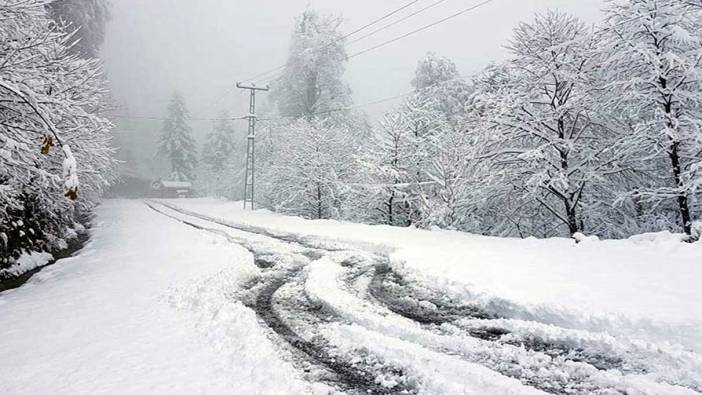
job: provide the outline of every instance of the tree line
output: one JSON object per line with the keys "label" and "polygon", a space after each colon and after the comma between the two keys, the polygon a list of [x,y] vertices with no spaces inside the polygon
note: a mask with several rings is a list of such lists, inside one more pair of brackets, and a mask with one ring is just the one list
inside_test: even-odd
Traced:
{"label": "tree line", "polygon": [[[620,238],[640,233],[665,230],[684,233],[692,240],[701,233],[702,193],[702,5],[674,0],[630,0],[607,3],[600,26],[589,26],[574,16],[551,10],[517,26],[507,47],[510,55],[506,61],[490,64],[474,76],[461,75],[452,60],[430,53],[418,62],[411,93],[373,125],[353,105],[351,91],[343,79],[348,58],[339,17],[321,14],[308,8],[296,21],[285,69],[272,83],[267,121],[259,123],[257,156],[258,204],[274,211],[311,218],[329,218],[398,226],[437,227],[497,236],[536,237],[571,236],[578,233]],[[203,150],[200,183],[208,193],[240,199],[244,149],[242,136],[235,137],[231,123],[224,121],[215,126]]]}
{"label": "tree line", "polygon": [[339,31],[340,19],[307,10],[297,21],[284,74],[274,82],[271,94],[280,118],[262,129],[259,178],[264,184],[259,203],[274,210],[310,218],[334,218],[400,226],[437,227],[501,236],[568,236],[578,232],[616,238],[649,231],[669,230],[699,237],[702,200],[702,7],[697,3],[672,0],[632,0],[607,4],[602,25],[593,27],[568,14],[551,10],[517,26],[507,47],[511,56],[508,60],[490,65],[475,76],[461,76],[452,60],[430,53],[418,63],[412,93],[371,128],[360,114],[349,109],[351,93],[342,78],[347,57]]}

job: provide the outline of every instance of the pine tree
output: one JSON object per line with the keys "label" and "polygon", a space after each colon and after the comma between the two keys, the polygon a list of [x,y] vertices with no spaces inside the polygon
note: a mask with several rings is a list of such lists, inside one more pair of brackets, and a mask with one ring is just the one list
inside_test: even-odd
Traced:
{"label": "pine tree", "polygon": [[244,153],[242,142],[244,137],[236,133],[234,126],[227,112],[222,110],[218,120],[214,123],[212,131],[207,136],[202,151],[201,159],[202,174],[199,181],[204,184],[207,194],[217,196],[232,196],[234,191],[240,189],[241,180],[239,176],[243,170],[243,158]]}
{"label": "pine tree", "polygon": [[168,115],[164,122],[162,127],[158,153],[170,162],[171,170],[170,180],[177,181],[194,181],[195,169],[197,165],[197,150],[196,143],[192,135],[192,130],[188,123],[189,114],[185,104],[184,98],[178,93],[174,93],[168,106]]}

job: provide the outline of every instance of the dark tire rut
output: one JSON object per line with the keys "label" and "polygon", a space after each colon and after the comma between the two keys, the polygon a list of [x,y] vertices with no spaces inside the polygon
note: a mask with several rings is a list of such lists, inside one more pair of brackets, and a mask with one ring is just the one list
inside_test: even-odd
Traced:
{"label": "dark tire rut", "polygon": [[[376,383],[375,377],[380,373],[378,369],[366,367],[358,363],[353,363],[346,357],[337,352],[320,337],[313,335],[313,340],[309,340],[297,333],[279,313],[282,302],[276,303],[275,298],[281,288],[292,283],[304,282],[302,264],[292,268],[281,268],[274,273],[270,272],[261,279],[249,285],[247,291],[254,294],[244,296],[241,301],[256,313],[259,319],[282,341],[294,350],[293,362],[306,373],[311,373],[311,365],[316,370],[314,380],[327,384],[339,390],[352,394],[414,394],[417,390],[400,384],[392,388],[388,388]],[[224,237],[230,241],[241,245],[254,255],[254,262],[259,268],[274,272],[280,259],[269,252],[261,253],[249,244],[218,230],[205,227],[169,214],[147,202],[147,206],[161,214],[186,225]],[[307,327],[313,328],[318,324],[337,319],[333,314],[311,304],[304,295],[304,300],[287,300],[284,304],[288,310],[286,316],[305,317]],[[313,261],[327,254],[328,250],[316,249],[289,239],[283,240],[270,235],[256,232],[256,235],[268,237],[280,242],[299,245],[308,249],[295,257],[299,260]],[[396,376],[403,373],[388,367]],[[175,212],[180,210],[166,206]],[[245,233],[249,231],[234,228]],[[232,227],[226,224],[219,225]]]}
{"label": "dark tire rut", "polygon": [[[390,267],[387,257],[375,253],[374,263],[370,265],[362,257],[356,262],[340,262],[350,270],[346,282],[352,282],[364,275],[372,275],[365,299],[382,306],[394,313],[420,324],[429,330],[441,333],[440,326],[464,319],[484,320],[485,324],[478,327],[464,328],[456,327],[468,335],[497,345],[519,347],[531,352],[542,353],[556,359],[585,363],[599,370],[609,370],[632,371],[622,359],[572,347],[566,344],[550,343],[536,337],[511,336],[509,331],[491,324],[491,320],[503,318],[481,306],[462,303],[437,292],[407,280]],[[417,389],[401,385],[390,389],[381,386],[374,381],[379,370],[353,364],[318,337],[303,337],[286,322],[286,318],[279,315],[280,303],[275,304],[275,296],[281,288],[294,282],[304,281],[302,268],[298,267],[281,275],[272,276],[251,288],[258,294],[245,302],[276,335],[300,354],[302,359],[332,373],[321,381],[348,392],[374,394],[415,393]],[[239,231],[269,238],[277,242],[307,249],[299,258],[311,261],[331,252],[350,252],[352,248],[281,232],[274,232],[263,228],[245,225],[237,225],[186,210],[168,204],[158,203],[178,213]],[[501,373],[518,379],[525,384],[550,393],[584,394],[598,389],[585,382],[556,383],[535,381],[519,375],[518,361],[485,361],[475,361]],[[303,294],[285,305],[294,307],[285,316],[307,316],[309,328],[318,323],[340,319],[329,312],[315,310]],[[230,241],[243,245],[254,255],[255,263],[264,270],[276,271],[278,258],[273,254],[257,251],[243,241],[229,237]],[[152,209],[177,220],[206,231],[213,231],[160,211],[149,204]],[[214,233],[226,236],[226,232],[214,230]],[[638,367],[635,371],[643,373],[646,369]],[[401,376],[403,372],[393,372]]]}

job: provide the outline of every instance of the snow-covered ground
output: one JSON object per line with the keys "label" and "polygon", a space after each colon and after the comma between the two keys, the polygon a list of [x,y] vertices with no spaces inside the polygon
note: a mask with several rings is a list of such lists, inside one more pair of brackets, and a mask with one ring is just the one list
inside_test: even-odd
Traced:
{"label": "snow-covered ground", "polygon": [[702,290],[702,244],[683,244],[673,235],[648,235],[621,241],[524,240],[492,238],[445,231],[428,231],[325,221],[311,221],[266,212],[242,210],[240,203],[208,199],[153,202],[109,201],[100,208],[93,239],[79,255],[46,268],[20,289],[0,293],[0,349],[12,358],[0,358],[0,394],[77,393],[151,393],[332,394],[339,390],[351,393],[494,394],[574,393],[579,394],[693,394],[702,392]]}
{"label": "snow-covered ground", "polygon": [[0,394],[234,394],[275,394],[304,392],[305,388],[290,365],[280,360],[274,347],[262,331],[253,312],[227,296],[227,292],[256,275],[257,270],[246,250],[216,237],[176,223],[152,211],[142,201],[107,201],[98,211],[92,241],[77,257],[61,260],[37,274],[24,286],[0,294]]}
{"label": "snow-covered ground", "polygon": [[201,213],[239,223],[260,226],[281,231],[354,242],[379,250],[388,251],[394,268],[431,286],[497,306],[520,318],[533,318],[542,322],[576,329],[597,330],[660,342],[677,343],[702,353],[702,244],[679,243],[679,236],[666,233],[637,236],[627,240],[588,241],[578,244],[569,239],[510,239],[481,236],[442,230],[429,231],[382,226],[372,226],[326,220],[312,221],[271,213],[264,210],[244,211],[240,203],[209,199],[171,201],[176,205]]}

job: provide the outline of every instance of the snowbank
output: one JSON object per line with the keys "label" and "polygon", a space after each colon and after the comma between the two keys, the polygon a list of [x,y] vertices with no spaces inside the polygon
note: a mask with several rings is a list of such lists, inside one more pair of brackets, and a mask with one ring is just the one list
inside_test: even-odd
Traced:
{"label": "snowbank", "polygon": [[253,312],[227,296],[230,291],[259,273],[247,251],[216,236],[203,233],[155,213],[139,201],[109,201],[99,209],[92,240],[78,256],[61,260],[37,274],[24,286],[0,294],[0,347],[6,358],[0,358],[0,394],[146,394],[241,393],[251,394],[304,393],[307,385],[300,382],[293,367],[278,358],[276,349],[258,323]]}
{"label": "snowbank", "polygon": [[15,277],[47,264],[54,258],[50,253],[42,252],[32,252],[30,253],[23,253],[16,261],[13,265],[6,269],[0,270],[0,279],[5,278]]}
{"label": "snowbank", "polygon": [[381,251],[388,251],[395,270],[429,285],[488,306],[509,318],[527,319],[568,328],[595,331],[661,343],[673,343],[695,351],[702,350],[702,280],[702,242],[693,244],[681,243],[679,235],[664,233],[638,236],[627,240],[598,240],[589,237],[587,243],[577,243],[571,239],[510,239],[481,236],[452,231],[405,229],[386,226],[373,226],[326,220],[313,221],[273,214],[264,210],[242,211],[241,203],[210,199],[173,200],[171,203],[190,210],[242,224],[259,226],[274,230],[356,243]]}

